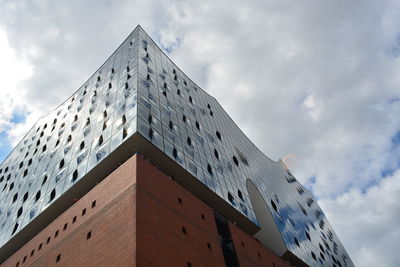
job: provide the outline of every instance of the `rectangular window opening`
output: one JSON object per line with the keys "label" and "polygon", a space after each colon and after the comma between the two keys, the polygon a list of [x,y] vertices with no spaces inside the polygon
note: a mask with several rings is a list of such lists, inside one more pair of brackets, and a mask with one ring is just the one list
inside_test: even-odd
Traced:
{"label": "rectangular window opening", "polygon": [[56,263],[58,263],[59,262],[61,258],[61,254],[59,254],[58,256],[57,254]]}
{"label": "rectangular window opening", "polygon": [[92,233],[90,230],[87,234],[86,240],[87,239],[88,241],[91,237]]}

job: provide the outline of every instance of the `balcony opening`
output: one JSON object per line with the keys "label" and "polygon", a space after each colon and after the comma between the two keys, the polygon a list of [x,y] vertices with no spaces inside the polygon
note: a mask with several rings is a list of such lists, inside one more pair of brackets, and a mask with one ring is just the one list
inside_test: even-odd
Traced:
{"label": "balcony opening", "polygon": [[223,253],[225,264],[226,266],[233,267],[239,267],[239,266],[235,249],[232,241],[232,237],[229,228],[227,221],[223,218],[216,214],[215,215],[215,220],[217,228],[218,236],[219,234],[220,245]]}

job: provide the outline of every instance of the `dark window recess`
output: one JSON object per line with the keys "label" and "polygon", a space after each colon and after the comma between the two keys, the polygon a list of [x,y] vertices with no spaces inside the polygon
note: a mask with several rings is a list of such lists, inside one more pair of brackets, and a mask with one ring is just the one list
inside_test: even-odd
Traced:
{"label": "dark window recess", "polygon": [[244,201],[243,195],[241,191],[239,189],[238,192],[238,197],[242,200]]}
{"label": "dark window recess", "polygon": [[128,133],[126,128],[124,128],[123,131],[123,139],[125,139],[127,137]]}
{"label": "dark window recess", "polygon": [[12,234],[13,236],[18,228],[19,224],[17,223],[16,223],[13,229]]}
{"label": "dark window recess", "polygon": [[236,252],[234,248],[230,231],[227,223],[225,219],[216,214],[215,217],[216,224],[220,242],[225,262],[225,265],[229,267],[239,267]]}
{"label": "dark window recess", "polygon": [[54,188],[51,192],[50,197],[50,201],[54,200],[54,199],[56,195],[56,191]]}
{"label": "dark window recess", "polygon": [[314,260],[316,260],[316,255],[312,252],[311,251],[311,255]]}
{"label": "dark window recess", "polygon": [[274,201],[272,200],[271,199],[271,204],[274,210],[277,211],[278,211],[278,209]]}
{"label": "dark window recess", "polygon": [[64,167],[65,163],[64,159],[62,159],[59,164],[59,168],[62,169]]}
{"label": "dark window recess", "polygon": [[295,236],[294,239],[294,241],[297,246],[300,247],[300,245],[298,240]]}
{"label": "dark window recess", "polygon": [[21,216],[23,211],[23,207],[22,207],[18,210],[17,214],[17,218]]}
{"label": "dark window recess", "polygon": [[211,245],[208,241],[207,243],[207,247],[211,252],[212,248]]}
{"label": "dark window recess", "polygon": [[56,263],[58,263],[61,259],[61,254],[59,254],[58,256],[57,254]]}
{"label": "dark window recess", "polygon": [[261,259],[261,255],[258,251],[257,254],[257,255],[259,259]]}
{"label": "dark window recess", "polygon": [[322,245],[320,243],[319,246],[320,250],[324,253],[325,251]]}
{"label": "dark window recess", "polygon": [[94,208],[96,205],[96,201],[95,199],[92,203],[91,207]]}
{"label": "dark window recess", "polygon": [[229,201],[233,204],[235,203],[234,200],[234,198],[230,192],[228,192],[228,197]]}
{"label": "dark window recess", "polygon": [[173,148],[173,157],[176,159],[178,155],[177,149],[175,148]]}
{"label": "dark window recess", "polygon": [[47,176],[44,176],[42,184],[43,186],[45,184],[47,180]]}
{"label": "dark window recess", "polygon": [[217,159],[219,159],[219,154],[217,150],[215,148],[214,150],[214,154]]}
{"label": "dark window recess", "polygon": [[304,189],[300,186],[296,188],[298,189],[297,190],[300,195],[302,195],[304,193]]}
{"label": "dark window recess", "polygon": [[58,237],[59,231],[58,229],[55,233],[54,237],[56,237],[54,238]]}
{"label": "dark window recess", "polygon": [[178,199],[177,197],[178,203],[182,204],[182,200],[179,196]]}
{"label": "dark window recess", "polygon": [[190,146],[192,146],[192,142],[190,137],[188,137],[187,140],[187,144]]}
{"label": "dark window recess", "polygon": [[13,203],[17,200],[18,196],[18,193],[16,193],[13,198]]}
{"label": "dark window recess", "polygon": [[64,232],[68,227],[68,223],[65,223],[63,228]]}
{"label": "dark window recess", "polygon": [[320,252],[320,256],[324,261],[325,259],[325,258],[324,254]]}
{"label": "dark window recess", "polygon": [[73,173],[72,177],[72,181],[75,182],[78,177],[78,172],[76,169]]}
{"label": "dark window recess", "polygon": [[91,237],[92,233],[90,230],[87,234],[86,238],[88,241]]}
{"label": "dark window recess", "polygon": [[243,241],[242,242],[241,240],[241,245],[244,249],[245,245]]}
{"label": "dark window recess", "polygon": [[154,135],[154,133],[153,129],[150,128],[149,131],[148,135],[150,139],[152,139]]}
{"label": "dark window recess", "polygon": [[35,202],[36,202],[40,199],[41,193],[41,191],[39,190],[36,195],[35,198]]}
{"label": "dark window recess", "polygon": [[205,220],[205,216],[206,215],[202,214],[201,215],[202,220]]}
{"label": "dark window recess", "polygon": [[51,239],[51,237],[48,237],[46,243],[47,244],[49,244]]}
{"label": "dark window recess", "polygon": [[308,232],[305,232],[306,237],[311,241],[311,240],[310,236]]}
{"label": "dark window recess", "polygon": [[182,121],[185,122],[187,121],[187,119],[185,115],[182,116]]}
{"label": "dark window recess", "polygon": [[192,266],[191,262],[187,262],[187,267],[192,267]]}
{"label": "dark window recess", "polygon": [[182,227],[181,230],[183,234],[187,235],[187,231],[185,227]]}
{"label": "dark window recess", "polygon": [[222,140],[222,137],[220,132],[218,131],[216,131],[216,135],[219,140]]}
{"label": "dark window recess", "polygon": [[99,146],[103,144],[103,137],[101,134],[98,140],[98,144]]}
{"label": "dark window recess", "polygon": [[237,156],[233,156],[232,158],[234,163],[235,163],[235,165],[239,166],[239,162],[237,158],[235,157]]}
{"label": "dark window recess", "polygon": [[80,150],[84,149],[85,145],[85,143],[83,140],[80,145]]}
{"label": "dark window recess", "polygon": [[77,219],[77,216],[74,216],[72,222],[73,223],[75,223]]}
{"label": "dark window recess", "polygon": [[153,118],[151,114],[149,114],[148,119],[148,123],[151,124],[153,120]]}
{"label": "dark window recess", "polygon": [[213,175],[213,171],[211,166],[208,164],[207,166],[207,170],[210,175]]}
{"label": "dark window recess", "polygon": [[24,203],[28,198],[29,195],[27,191],[24,195],[23,200]]}
{"label": "dark window recess", "polygon": [[83,217],[86,213],[86,209],[85,207],[82,211],[82,215]]}
{"label": "dark window recess", "polygon": [[39,250],[41,250],[43,245],[43,243],[40,243],[38,249]]}
{"label": "dark window recess", "polygon": [[195,124],[197,129],[200,130],[200,125],[198,121],[197,120]]}

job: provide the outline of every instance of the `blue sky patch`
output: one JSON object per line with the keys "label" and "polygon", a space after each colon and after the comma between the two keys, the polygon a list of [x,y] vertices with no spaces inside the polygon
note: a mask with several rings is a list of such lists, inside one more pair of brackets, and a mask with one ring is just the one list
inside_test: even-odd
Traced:
{"label": "blue sky patch", "polygon": [[26,118],[27,117],[25,112],[21,111],[18,111],[14,112],[12,117],[10,121],[13,123],[17,123],[16,124],[25,122]]}

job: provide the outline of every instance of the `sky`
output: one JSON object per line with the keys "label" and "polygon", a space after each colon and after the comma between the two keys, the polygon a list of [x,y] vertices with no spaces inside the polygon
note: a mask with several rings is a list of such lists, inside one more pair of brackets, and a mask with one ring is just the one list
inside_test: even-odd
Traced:
{"label": "sky", "polygon": [[400,2],[387,0],[350,1],[346,0],[306,1],[284,0],[241,1],[227,0],[165,0],[114,1],[108,0],[87,1],[31,0],[0,0],[0,161],[2,161],[37,120],[60,104],[86,81],[139,23],[165,51],[173,61],[202,88],[215,97],[239,126],[266,155],[275,160],[282,158],[300,181],[315,194],[328,219],[337,233],[356,266],[400,266],[400,157]]}

